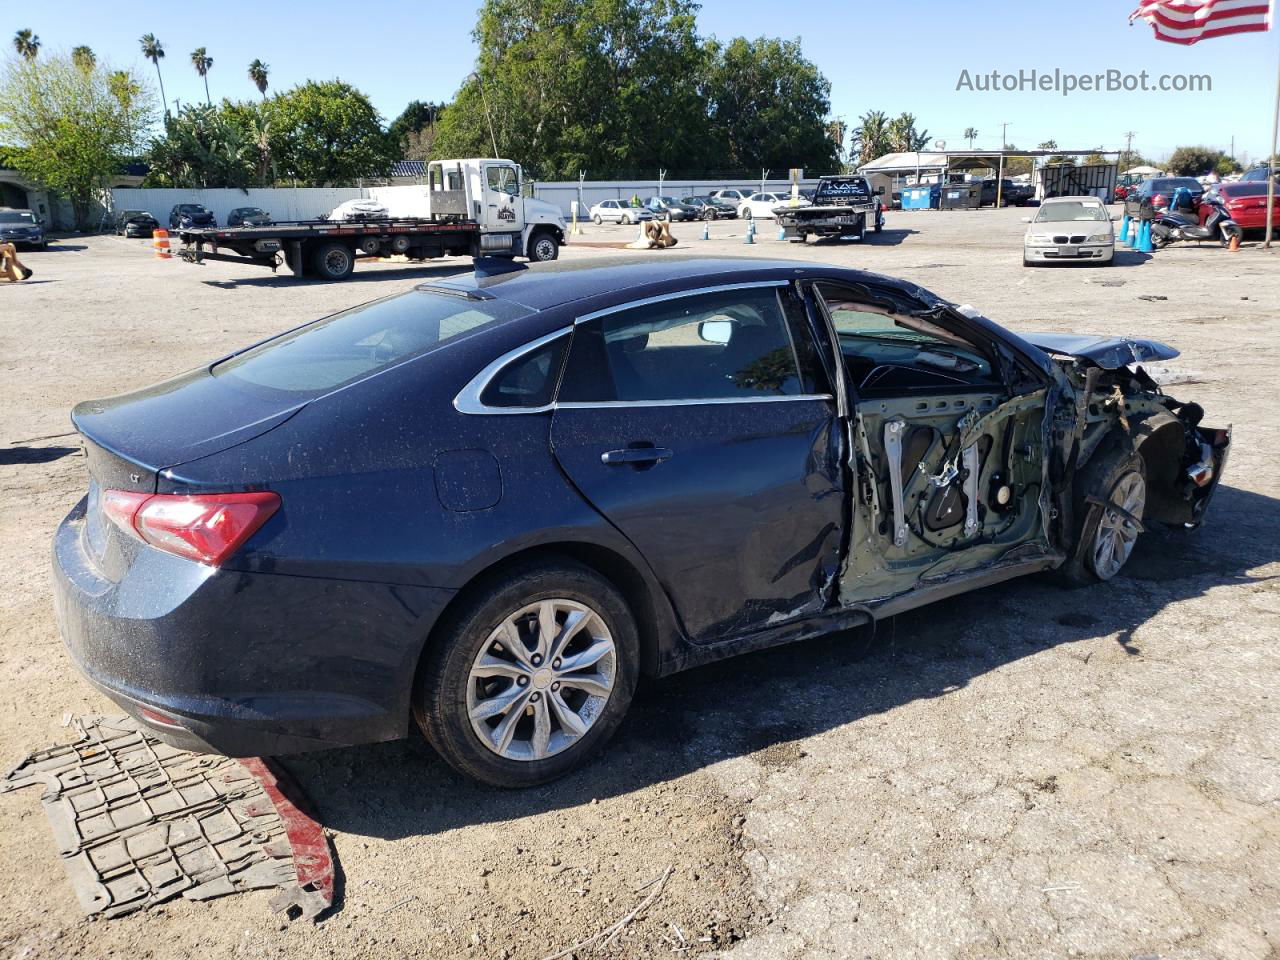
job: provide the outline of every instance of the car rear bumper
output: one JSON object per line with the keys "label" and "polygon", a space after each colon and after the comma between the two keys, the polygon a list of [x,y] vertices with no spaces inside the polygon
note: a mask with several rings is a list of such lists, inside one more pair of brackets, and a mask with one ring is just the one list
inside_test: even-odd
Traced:
{"label": "car rear bumper", "polygon": [[238,756],[261,756],[394,739],[407,734],[413,676],[423,640],[451,592],[428,588],[214,569],[144,546],[119,581],[112,581],[85,548],[86,501],[82,500],[58,527],[53,546],[54,601],[67,654],[90,682],[160,739],[184,749]]}

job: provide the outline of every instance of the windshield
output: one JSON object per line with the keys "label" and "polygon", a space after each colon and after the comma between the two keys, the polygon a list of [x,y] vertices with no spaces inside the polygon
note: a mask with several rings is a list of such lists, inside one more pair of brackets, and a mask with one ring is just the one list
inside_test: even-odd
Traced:
{"label": "windshield", "polygon": [[512,320],[530,313],[528,309],[503,300],[474,301],[461,297],[418,290],[369,303],[298,328],[213,366],[212,374],[245,385],[300,398],[314,397],[346,385],[435,348],[447,340],[496,322]]}
{"label": "windshield", "polygon": [[1109,216],[1102,204],[1080,201],[1066,201],[1042,204],[1034,222],[1105,221],[1109,220]]}
{"label": "windshield", "polygon": [[35,224],[35,218],[32,213],[25,211],[0,211],[0,223],[19,224]]}

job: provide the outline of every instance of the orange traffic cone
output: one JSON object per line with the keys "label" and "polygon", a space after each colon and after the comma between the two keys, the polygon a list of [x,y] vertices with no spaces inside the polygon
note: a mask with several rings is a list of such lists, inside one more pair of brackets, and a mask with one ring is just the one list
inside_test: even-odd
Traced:
{"label": "orange traffic cone", "polygon": [[169,236],[167,230],[163,229],[157,229],[153,231],[153,241],[154,255],[156,259],[171,259]]}
{"label": "orange traffic cone", "polygon": [[1237,233],[1232,235],[1227,248],[1229,252],[1238,252],[1240,248],[1240,235]]}

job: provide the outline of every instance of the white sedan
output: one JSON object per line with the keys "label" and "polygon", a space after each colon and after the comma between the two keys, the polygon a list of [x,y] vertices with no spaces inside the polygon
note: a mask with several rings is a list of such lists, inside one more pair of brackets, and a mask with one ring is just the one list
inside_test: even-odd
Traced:
{"label": "white sedan", "polygon": [[1043,201],[1034,218],[1023,218],[1029,224],[1024,237],[1023,266],[1057,262],[1090,262],[1106,266],[1113,264],[1115,237],[1110,215],[1104,204],[1097,198],[1088,196],[1050,198]]}
{"label": "white sedan", "polygon": [[749,196],[739,204],[739,216],[745,219],[775,219],[774,208],[782,205],[790,199],[790,195],[785,193],[763,192],[758,192]]}
{"label": "white sedan", "polygon": [[611,222],[619,224],[632,224],[653,219],[654,215],[652,211],[642,206],[634,206],[628,200],[614,199],[608,199],[600,202],[591,207],[588,213],[589,218],[599,225],[605,222]]}

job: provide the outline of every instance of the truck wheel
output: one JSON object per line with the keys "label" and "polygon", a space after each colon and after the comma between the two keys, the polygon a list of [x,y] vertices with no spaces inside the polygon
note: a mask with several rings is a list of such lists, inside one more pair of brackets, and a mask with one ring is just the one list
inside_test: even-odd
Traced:
{"label": "truck wheel", "polygon": [[560,777],[590,759],[612,735],[630,705],[639,670],[639,642],[632,614],[619,590],[596,572],[568,560],[518,567],[490,580],[455,614],[437,637],[433,637],[419,669],[412,710],[428,741],[451,766],[469,776],[498,787],[528,787]]}
{"label": "truck wheel", "polygon": [[557,260],[559,251],[559,245],[554,235],[545,230],[536,232],[530,237],[527,256],[530,261],[539,262],[547,262]]}
{"label": "truck wheel", "polygon": [[407,253],[411,244],[409,236],[399,235],[392,238],[390,242],[390,248],[393,253],[399,255],[403,255]]}
{"label": "truck wheel", "polygon": [[341,242],[330,242],[320,245],[313,255],[312,264],[315,274],[323,279],[335,281],[344,280],[350,276],[353,271],[355,258],[351,249]]}

